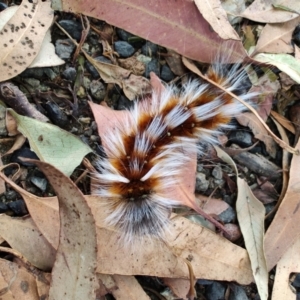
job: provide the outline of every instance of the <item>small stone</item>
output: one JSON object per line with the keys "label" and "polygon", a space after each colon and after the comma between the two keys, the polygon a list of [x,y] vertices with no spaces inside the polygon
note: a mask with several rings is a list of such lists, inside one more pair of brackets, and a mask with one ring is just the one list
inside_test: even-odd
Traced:
{"label": "small stone", "polygon": [[171,70],[167,65],[163,65],[161,71],[161,76],[160,76],[162,80],[165,80],[163,81],[168,82],[174,79],[175,77],[174,73]]}
{"label": "small stone", "polygon": [[0,213],[4,213],[5,212],[9,209],[6,203],[0,202]]}
{"label": "small stone", "polygon": [[116,52],[121,56],[119,57],[126,58],[132,56],[134,54],[135,50],[128,42],[122,41],[116,41],[114,44],[114,48]]}
{"label": "small stone", "polygon": [[150,78],[150,72],[154,72],[157,76],[160,76],[160,65],[158,60],[154,58],[155,59],[152,59],[147,65],[146,63],[145,77]]}
{"label": "small stone", "polygon": [[47,182],[46,178],[36,176],[32,176],[30,179],[31,182],[43,192],[45,192],[47,187]]}
{"label": "small stone", "polygon": [[197,173],[196,178],[196,185],[195,190],[198,192],[203,192],[207,190],[209,186],[209,182],[206,178],[205,174],[201,173]]}
{"label": "small stone", "polygon": [[42,79],[43,75],[44,77],[44,72],[43,68],[27,68],[26,70],[22,72],[20,76],[24,78],[31,78]]}
{"label": "small stone", "polygon": [[78,42],[81,38],[82,30],[82,25],[81,23],[74,20],[62,20],[58,22],[60,26],[64,28],[71,36],[73,38],[77,40]]}
{"label": "small stone", "polygon": [[153,43],[149,41],[145,41],[147,42],[143,45],[141,50],[143,55],[149,56],[151,57],[156,56],[158,49],[158,45]]}
{"label": "small stone", "polygon": [[133,107],[134,103],[134,102],[129,100],[129,99],[122,95],[121,95],[119,99],[118,104],[116,109],[119,110],[128,110]]}
{"label": "small stone", "polygon": [[106,93],[106,89],[104,85],[101,81],[96,80],[92,80],[92,82],[90,84],[90,90],[91,94],[96,100],[100,101],[104,100]]}
{"label": "small stone", "polygon": [[10,190],[6,192],[5,195],[6,199],[12,201],[12,200],[16,200],[17,194],[14,190]]}
{"label": "small stone", "polygon": [[218,216],[219,220],[224,223],[226,224],[227,223],[233,223],[236,219],[236,213],[232,207],[229,207],[219,215]]}
{"label": "small stone", "polygon": [[249,147],[253,144],[252,141],[252,137],[251,133],[248,132],[243,130],[234,130],[236,131],[231,131],[229,137],[229,141],[242,147]]}
{"label": "small stone", "polygon": [[223,284],[215,281],[210,285],[207,286],[205,290],[205,296],[207,300],[213,300],[220,299],[224,299],[225,295],[226,285]]}
{"label": "small stone", "polygon": [[222,179],[223,175],[223,173],[222,169],[218,164],[212,171],[212,176],[213,174],[214,178],[218,179]]}
{"label": "small stone", "polygon": [[137,56],[137,60],[145,64],[145,65],[149,63],[152,59],[152,58],[141,54]]}
{"label": "small stone", "polygon": [[68,80],[73,82],[75,80],[77,72],[75,68],[73,67],[70,67],[66,68],[63,72],[63,77]]}
{"label": "small stone", "polygon": [[4,10],[8,7],[7,4],[6,4],[2,2],[0,2],[0,12]]}
{"label": "small stone", "polygon": [[124,41],[128,41],[130,38],[134,37],[134,35],[122,29],[118,28],[117,31],[118,36]]}
{"label": "small stone", "polygon": [[60,108],[56,103],[49,101],[44,104],[44,107],[47,112],[47,115],[52,122],[56,125],[63,128],[67,126],[69,123],[68,117],[67,116],[64,112],[64,111],[60,109]]}
{"label": "small stone", "polygon": [[244,289],[240,286],[232,283],[230,286],[230,289],[231,291],[228,299],[231,300],[248,300],[248,298]]}
{"label": "small stone", "polygon": [[66,60],[70,59],[71,55],[73,52],[75,48],[75,46],[72,42],[71,40],[67,39],[61,40],[63,39],[58,39],[55,44],[55,51],[58,56],[62,59]]}
{"label": "small stone", "polygon": [[234,242],[238,240],[242,236],[240,228],[235,224],[229,223],[227,224],[224,225],[224,226],[229,234],[229,237],[226,232],[225,234],[224,232],[224,236],[232,242]]}
{"label": "small stone", "polygon": [[10,210],[12,210],[15,215],[19,216],[23,216],[29,213],[28,212],[28,211],[25,204],[24,200],[20,199],[12,202],[7,203],[7,207],[8,206]]}
{"label": "small stone", "polygon": [[53,80],[59,75],[55,73],[52,68],[44,68],[44,74],[51,80]]}

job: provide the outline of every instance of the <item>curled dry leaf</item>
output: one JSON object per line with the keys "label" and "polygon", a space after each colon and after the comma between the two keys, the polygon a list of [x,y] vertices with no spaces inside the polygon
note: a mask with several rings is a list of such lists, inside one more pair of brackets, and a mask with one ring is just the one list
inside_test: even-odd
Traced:
{"label": "curled dry leaf", "polygon": [[96,237],[95,222],[90,209],[88,206],[84,197],[76,186],[68,177],[52,166],[46,163],[38,161],[34,161],[37,166],[43,171],[56,192],[59,203],[60,224],[59,241],[55,263],[52,272],[52,277],[49,295],[49,300],[66,299],[95,299],[96,283],[96,276],[95,271],[97,246]]}
{"label": "curled dry leaf", "polygon": [[228,20],[227,15],[221,4],[221,1],[217,0],[205,0],[207,1],[199,0],[195,0],[195,3],[201,14],[212,27],[213,29],[222,39],[227,40],[227,39],[240,40],[238,35],[231,25]]}
{"label": "curled dry leaf", "polygon": [[263,241],[264,233],[264,227],[265,209],[263,204],[259,200],[255,198],[246,182],[243,179],[237,178],[238,190],[238,195],[236,204],[237,216],[251,263],[252,270],[260,297],[263,300],[268,300],[268,274],[266,260],[264,254],[264,245]]}
{"label": "curled dry leaf", "polygon": [[[300,188],[299,171],[300,159],[300,155],[293,155],[290,168],[290,176],[287,190],[276,214],[270,226],[267,231],[265,238],[265,247],[268,270],[272,269],[276,265],[279,260],[287,251],[299,236],[300,202],[299,203]],[[300,150],[300,140],[295,148]]]}
{"label": "curled dry leaf", "polygon": [[228,62],[234,62],[243,60],[247,55],[240,41],[229,40],[225,42],[211,29],[211,25],[205,20],[197,9],[193,1],[160,1],[152,0],[148,1],[130,0],[119,2],[108,0],[102,0],[100,5],[95,6],[94,0],[87,0],[83,2],[68,0],[56,0],[52,2],[54,9],[84,14],[102,20],[117,27],[122,28],[138,36],[173,50],[182,55],[203,62],[212,62],[218,54],[228,57]]}
{"label": "curled dry leaf", "polygon": [[3,27],[0,31],[1,38],[0,51],[0,62],[1,66],[0,81],[4,81],[16,76],[26,69],[32,62],[39,52],[45,35],[53,20],[53,11],[51,8],[51,1],[47,0],[47,1],[38,0],[34,2],[27,0],[23,0],[21,4],[13,16]]}
{"label": "curled dry leaf", "polygon": [[268,132],[259,120],[251,113],[244,113],[239,116],[235,117],[241,125],[249,127],[252,131],[255,137],[264,143],[269,154],[274,158],[275,158],[277,150],[276,148],[276,144],[271,136],[269,136]]}
{"label": "curled dry leaf", "polygon": [[[85,196],[96,221],[97,231],[98,254],[97,261],[97,272],[107,274],[134,275],[138,274],[163,277],[178,278],[189,278],[188,272],[185,261],[180,258],[193,257],[191,262],[196,277],[209,279],[231,281],[236,281],[242,284],[249,284],[253,279],[247,252],[243,249],[203,227],[193,223],[182,217],[177,217],[172,219],[171,234],[164,245],[155,240],[146,241],[142,246],[131,250],[124,248],[120,244],[118,239],[119,235],[102,227],[103,212],[99,204],[101,198],[94,196]],[[0,173],[0,177],[2,178],[21,194],[25,201],[31,216],[39,229],[53,247],[57,247],[59,227],[58,206],[57,198],[40,198],[30,194],[15,184],[2,173]]]}

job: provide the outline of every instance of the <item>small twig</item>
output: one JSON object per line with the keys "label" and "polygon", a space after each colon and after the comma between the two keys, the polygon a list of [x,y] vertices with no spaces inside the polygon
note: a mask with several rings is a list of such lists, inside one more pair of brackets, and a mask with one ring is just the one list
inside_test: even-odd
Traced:
{"label": "small twig", "polygon": [[84,17],[84,21],[82,15],[80,15],[82,25],[83,29],[81,34],[81,38],[79,44],[77,44],[77,47],[73,57],[73,64],[74,64],[81,50],[82,46],[84,43],[87,37],[90,30],[90,24],[88,19],[85,15]]}

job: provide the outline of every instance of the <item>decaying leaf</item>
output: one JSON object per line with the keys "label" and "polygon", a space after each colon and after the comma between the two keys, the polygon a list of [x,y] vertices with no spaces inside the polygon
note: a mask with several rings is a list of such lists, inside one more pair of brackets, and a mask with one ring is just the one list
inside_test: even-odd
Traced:
{"label": "decaying leaf", "polygon": [[[271,224],[266,233],[265,240],[265,251],[268,269],[268,270],[272,269],[291,246],[299,236],[300,202],[300,196],[299,198],[300,190],[299,170],[300,160],[300,155],[293,155],[290,168],[290,176],[287,191]],[[300,150],[300,140],[295,148]]]}
{"label": "decaying leaf", "polygon": [[[178,278],[189,278],[189,274],[184,260],[180,258],[192,257],[191,263],[196,277],[209,279],[231,281],[236,281],[242,284],[249,284],[253,279],[247,252],[243,249],[203,227],[193,223],[182,217],[176,217],[172,219],[171,232],[166,244],[162,244],[155,240],[149,240],[139,247],[130,250],[123,247],[119,242],[119,235],[116,233],[103,228],[103,211],[100,204],[101,198],[94,196],[85,196],[94,216],[97,227],[98,256],[97,261],[97,272],[107,274],[133,275],[137,274],[163,277]],[[59,232],[58,211],[58,205],[57,198],[40,198],[30,194],[15,184],[2,173],[0,173],[0,177],[2,178],[21,194],[35,223],[44,236],[48,239],[50,244],[57,247],[57,236],[53,236],[55,232]]]}
{"label": "decaying leaf", "polygon": [[138,36],[175,51],[180,54],[193,59],[204,62],[212,62],[218,54],[228,57],[228,62],[242,61],[247,55],[240,41],[229,40],[225,42],[211,29],[211,25],[204,19],[197,9],[193,1],[173,1],[175,2],[150,0],[150,1],[129,0],[118,2],[107,0],[102,0],[100,5],[95,5],[94,0],[79,1],[65,0],[53,0],[53,9],[85,14],[92,17],[97,18],[117,27],[122,28]]}
{"label": "decaying leaf", "polygon": [[45,35],[53,20],[53,11],[51,8],[51,1],[45,1],[39,0],[35,1],[23,0],[18,9],[0,31],[1,38],[0,51],[0,62],[1,66],[0,81],[4,81],[16,76],[26,69],[32,62],[39,52]]}
{"label": "decaying leaf", "polygon": [[96,285],[96,276],[95,272],[97,247],[96,237],[95,222],[90,209],[88,206],[84,197],[76,186],[68,177],[52,166],[44,162],[36,161],[34,162],[44,173],[53,187],[57,195],[59,206],[60,221],[59,242],[55,263],[52,272],[51,286],[49,292],[49,300],[66,299],[95,299]]}
{"label": "decaying leaf", "polygon": [[240,39],[236,32],[230,24],[228,20],[227,15],[221,4],[221,1],[217,0],[205,0],[207,1],[199,0],[195,0],[195,3],[202,15],[206,20],[212,27],[215,32],[223,39],[225,40],[229,39],[238,40]]}
{"label": "decaying leaf", "polygon": [[258,200],[254,196],[246,182],[243,179],[237,178],[238,190],[238,195],[236,204],[237,216],[251,263],[252,270],[260,297],[263,300],[268,300],[268,274],[266,262],[264,254],[263,240],[264,234],[264,227],[265,209],[263,204]]}
{"label": "decaying leaf", "polygon": [[236,117],[236,118],[241,125],[249,127],[252,131],[255,137],[260,140],[263,141],[269,154],[274,158],[275,158],[277,150],[276,148],[276,144],[271,136],[269,136],[268,132],[259,120],[251,113],[244,113],[241,115]]}
{"label": "decaying leaf", "polygon": [[60,170],[69,176],[71,175],[74,170],[81,162],[85,155],[92,151],[90,147],[89,147],[78,138],[66,131],[54,125],[19,115],[9,108],[10,115],[11,113],[16,120],[18,125],[18,129],[24,136],[28,138],[31,148],[42,161],[45,161],[55,166]]}
{"label": "decaying leaf", "polygon": [[18,251],[32,264],[42,270],[49,270],[53,267],[56,251],[49,243],[36,227],[31,218],[27,217],[23,218],[12,218],[6,215],[2,214],[0,216],[0,236],[4,238],[9,245],[14,249]]}

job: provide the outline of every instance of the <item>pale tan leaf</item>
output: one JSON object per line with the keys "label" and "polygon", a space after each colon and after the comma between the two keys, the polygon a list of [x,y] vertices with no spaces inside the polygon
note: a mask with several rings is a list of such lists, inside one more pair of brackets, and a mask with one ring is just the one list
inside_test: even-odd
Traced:
{"label": "pale tan leaf", "polygon": [[227,39],[240,40],[238,35],[229,22],[227,18],[227,15],[221,4],[221,0],[195,0],[194,2],[202,15],[211,26],[213,29],[222,39],[227,40]]}
{"label": "pale tan leaf", "polygon": [[296,273],[300,273],[300,238],[298,237],[293,245],[291,245],[282,257],[278,262],[276,268],[276,274],[274,283],[273,288],[272,296],[272,300],[296,300],[296,295],[292,290],[289,284],[289,278],[292,272]]}
{"label": "pale tan leaf", "polygon": [[268,274],[266,260],[264,254],[264,246],[263,242],[264,232],[264,225],[265,209],[262,203],[256,199],[246,182],[243,179],[237,178],[238,190],[238,195],[236,204],[237,216],[251,263],[252,270],[260,297],[263,300],[268,300]]}
{"label": "pale tan leaf", "polygon": [[[299,236],[300,202],[300,184],[299,175],[300,155],[293,155],[290,167],[290,176],[287,191],[271,224],[266,233],[265,240],[265,251],[268,267],[268,271],[272,269],[291,246]],[[296,149],[300,150],[300,141],[297,142]]]}
{"label": "pale tan leaf", "polygon": [[249,127],[252,131],[255,137],[264,143],[269,154],[274,158],[276,155],[276,144],[274,140],[268,133],[268,132],[259,120],[251,113],[244,113],[240,115],[236,117],[236,118],[241,125]]}
{"label": "pale tan leaf", "polygon": [[40,269],[45,270],[50,270],[53,265],[56,253],[56,250],[54,249],[40,232],[34,223],[31,218],[12,218],[6,215],[2,214],[0,216],[0,234],[6,241],[11,247],[19,252],[32,264]]}
{"label": "pale tan leaf", "polygon": [[35,163],[45,174],[55,191],[59,201],[60,227],[60,236],[55,263],[52,272],[51,286],[49,292],[49,300],[66,299],[95,299],[95,294],[97,286],[95,273],[97,245],[96,238],[95,221],[83,195],[73,182],[61,172],[49,164],[35,160]]}
{"label": "pale tan leaf", "polygon": [[118,288],[114,290],[112,290],[112,294],[116,300],[150,300],[150,298],[141,287],[137,280],[136,280],[134,276],[112,275],[114,276],[112,276]]}
{"label": "pale tan leaf", "polygon": [[215,151],[216,149],[217,155],[217,156],[225,162],[232,167],[236,174],[237,176],[238,174],[238,172],[237,167],[235,163],[231,157],[223,150],[219,147],[218,146],[214,146]]}
{"label": "pale tan leaf", "polygon": [[185,300],[187,299],[187,296],[190,289],[190,280],[177,278],[164,278],[163,281],[171,290],[174,295],[179,298]]}
{"label": "pale tan leaf", "polygon": [[0,32],[1,37],[0,52],[0,62],[1,66],[0,81],[4,81],[13,77],[19,74],[27,68],[38,54],[45,35],[53,20],[53,11],[51,8],[51,1],[47,0],[47,1],[38,0],[32,3],[28,0],[24,0],[13,16],[4,26]]}
{"label": "pale tan leaf", "polygon": [[36,284],[35,277],[19,264],[9,261],[0,258],[0,268],[1,270],[0,275],[0,279],[1,299],[6,300],[15,299],[34,300],[38,300],[40,299],[37,292],[36,288]]}
{"label": "pale tan leaf", "polygon": [[65,61],[60,58],[60,57],[56,55],[54,46],[51,42],[51,33],[49,29],[46,33],[39,51],[38,54],[33,61],[27,68],[44,67],[57,66],[65,63]]}
{"label": "pale tan leaf", "polygon": [[271,24],[267,24],[262,31],[257,42],[253,55],[264,52],[269,53],[293,53],[294,51],[293,46],[291,42],[292,38],[292,34],[296,27],[300,21],[300,17],[291,20],[287,22],[281,23]]}
{"label": "pale tan leaf", "polygon": [[8,7],[4,10],[0,12],[0,30],[2,30],[2,29],[9,20],[16,12],[17,11],[19,6],[15,5],[14,6]]}
{"label": "pale tan leaf", "polygon": [[[298,10],[300,13],[300,3],[296,1],[292,0],[265,0],[263,1],[259,0],[255,0],[241,15],[242,17],[247,18],[254,21],[265,23],[276,23],[285,22],[296,18],[300,15],[296,11]],[[290,7],[294,10],[292,11],[286,10],[273,7],[278,4],[283,6]]]}

